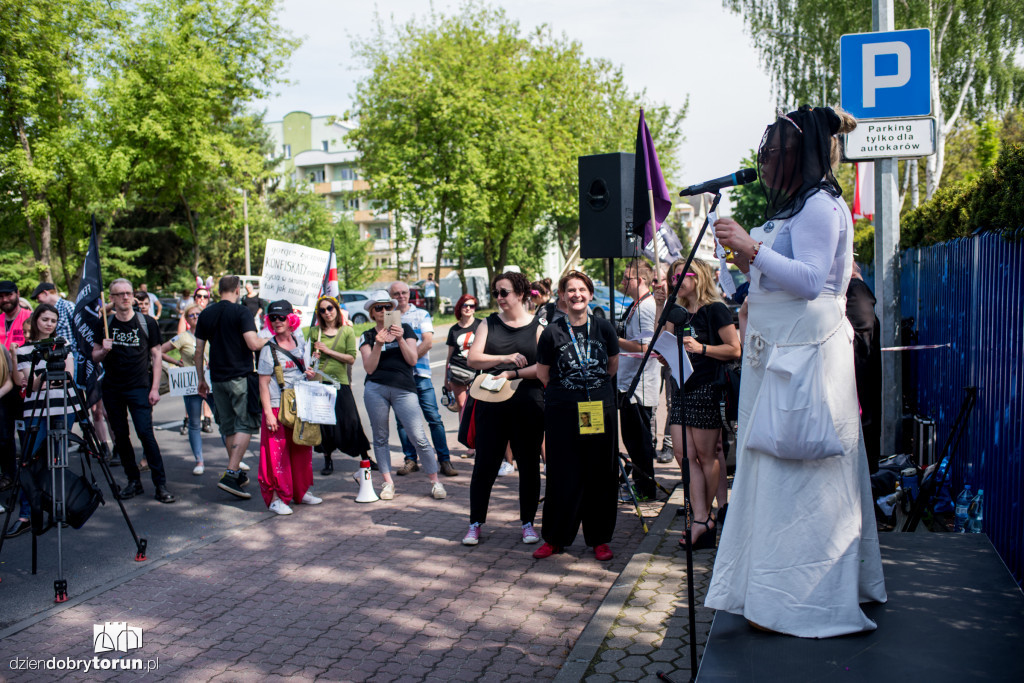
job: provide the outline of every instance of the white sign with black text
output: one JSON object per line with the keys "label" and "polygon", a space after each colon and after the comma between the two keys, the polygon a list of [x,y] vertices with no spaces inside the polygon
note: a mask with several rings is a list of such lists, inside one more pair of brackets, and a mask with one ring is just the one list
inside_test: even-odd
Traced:
{"label": "white sign with black text", "polygon": [[[169,389],[169,395],[174,396],[186,396],[198,394],[198,375],[194,366],[190,367],[164,366],[168,375]],[[211,383],[208,366],[205,370],[207,386]]]}
{"label": "white sign with black text", "polygon": [[300,245],[267,239],[260,285],[260,297],[268,301],[287,300],[294,306],[309,307],[315,304],[315,300],[322,283],[330,252]]}
{"label": "white sign with black text", "polygon": [[856,129],[845,136],[845,157],[851,160],[861,160],[881,158],[917,158],[932,155],[936,152],[935,135],[935,119],[931,117],[921,118],[887,119],[876,119],[859,121]]}
{"label": "white sign with black text", "polygon": [[328,425],[336,424],[335,406],[337,394],[337,389],[333,386],[314,382],[300,381],[295,383],[296,401],[296,413],[299,419],[315,424]]}

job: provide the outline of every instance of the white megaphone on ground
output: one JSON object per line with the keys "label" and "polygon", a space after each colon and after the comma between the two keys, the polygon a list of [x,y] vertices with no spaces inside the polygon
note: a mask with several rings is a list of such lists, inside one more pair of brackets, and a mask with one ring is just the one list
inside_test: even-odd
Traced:
{"label": "white megaphone on ground", "polygon": [[360,462],[360,469],[352,476],[359,484],[360,488],[356,500],[359,503],[369,503],[378,501],[379,498],[375,492],[372,481],[372,475],[370,467],[370,461],[365,459]]}

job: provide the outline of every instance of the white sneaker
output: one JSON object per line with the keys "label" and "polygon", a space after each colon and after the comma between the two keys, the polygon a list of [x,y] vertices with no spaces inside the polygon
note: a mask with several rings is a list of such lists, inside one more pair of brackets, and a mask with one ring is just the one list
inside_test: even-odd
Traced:
{"label": "white sneaker", "polygon": [[383,500],[393,500],[395,493],[395,487],[393,482],[385,482],[382,487],[381,492],[379,497]]}
{"label": "white sneaker", "polygon": [[507,461],[503,461],[500,467],[499,466],[498,476],[504,476],[509,475],[515,472],[515,469],[513,465]]}
{"label": "white sneaker", "polygon": [[321,504],[323,500],[307,491],[303,496],[300,503],[307,505],[316,505]]}
{"label": "white sneaker", "polygon": [[445,499],[447,494],[442,484],[438,481],[433,483],[431,490],[431,495],[436,499]]}
{"label": "white sneaker", "polygon": [[251,468],[243,461],[240,462],[239,466],[239,470],[248,472]]}
{"label": "white sneaker", "polygon": [[280,499],[275,499],[269,506],[269,510],[279,515],[291,515],[294,511]]}
{"label": "white sneaker", "polygon": [[537,543],[540,539],[540,537],[535,530],[531,522],[522,525],[522,539],[525,544],[532,544]]}
{"label": "white sneaker", "polygon": [[193,474],[198,476],[203,474],[205,470],[204,469],[204,465],[201,461],[195,465],[192,471]]}

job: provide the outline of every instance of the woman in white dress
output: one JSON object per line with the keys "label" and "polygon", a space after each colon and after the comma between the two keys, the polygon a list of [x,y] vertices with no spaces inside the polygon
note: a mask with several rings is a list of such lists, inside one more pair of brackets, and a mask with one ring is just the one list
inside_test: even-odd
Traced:
{"label": "woman in white dress", "polygon": [[736,476],[730,502],[729,524],[724,528],[705,605],[744,616],[755,627],[802,637],[823,638],[873,629],[876,625],[860,610],[860,603],[886,600],[865,450],[858,415],[851,328],[845,317],[845,292],[851,275],[853,222],[831,169],[838,157],[836,136],[857,126],[853,117],[830,109],[805,107],[779,118],[766,130],[758,154],[759,178],[768,202],[768,221],[748,234],[733,219],[721,219],[714,224],[718,239],[736,252],[735,263],[751,277],[740,399]]}

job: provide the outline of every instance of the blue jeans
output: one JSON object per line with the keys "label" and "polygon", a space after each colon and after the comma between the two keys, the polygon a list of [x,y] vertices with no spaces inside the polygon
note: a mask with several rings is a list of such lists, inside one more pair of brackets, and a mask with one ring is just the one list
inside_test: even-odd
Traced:
{"label": "blue jeans", "polygon": [[[450,461],[450,454],[447,444],[445,430],[438,407],[432,379],[428,377],[415,376],[419,403],[424,417],[427,423],[432,442],[439,462]],[[415,448],[407,436],[401,421],[396,418],[398,435],[401,443],[405,458],[416,461],[417,457]]]}
{"label": "blue jeans", "polygon": [[[203,398],[198,395],[189,395],[183,396],[188,422],[188,436],[191,449],[197,463],[203,463],[203,451],[201,425]],[[206,400],[213,407],[212,392]]]}

